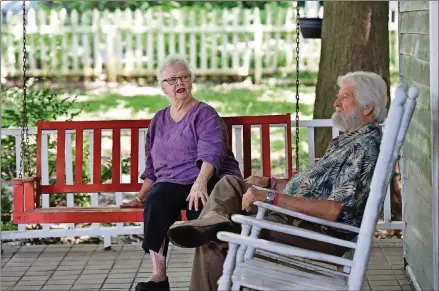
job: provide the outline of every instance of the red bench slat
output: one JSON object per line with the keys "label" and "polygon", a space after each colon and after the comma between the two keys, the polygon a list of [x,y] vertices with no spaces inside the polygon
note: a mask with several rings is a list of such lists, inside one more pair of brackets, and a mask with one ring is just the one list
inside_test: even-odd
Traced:
{"label": "red bench slat", "polygon": [[101,129],[94,129],[93,138],[93,179],[92,183],[95,184],[101,184],[101,136],[102,134]]}
{"label": "red bench slat", "polygon": [[25,196],[24,185],[21,181],[15,179],[11,181],[14,187],[14,198],[13,200],[14,208],[13,207],[14,214],[13,216],[14,222],[16,218],[15,213],[19,213],[24,211],[24,200]]}
{"label": "red bench slat", "polygon": [[[37,121],[37,152],[36,171],[36,175],[37,177],[41,177],[41,164],[42,156],[41,158],[42,152],[41,153],[42,145],[42,130],[41,121]],[[36,204],[36,208],[40,208],[40,196],[40,192],[37,191],[35,196]],[[15,195],[14,193],[14,208],[15,206]]]}
{"label": "red bench slat", "polygon": [[[35,196],[33,195],[25,195],[25,198],[24,211],[31,211],[35,209]],[[34,189],[34,185],[29,183],[25,183],[27,184],[24,184],[24,192],[27,193],[33,193]]]}
{"label": "red bench slat", "polygon": [[244,177],[248,177],[252,174],[251,155],[251,125],[249,124],[244,124],[243,127],[243,160],[244,166],[243,164],[244,172]]}
{"label": "red bench slat", "polygon": [[271,171],[270,150],[270,128],[269,124],[263,124],[261,127],[261,140],[262,154],[261,152],[262,158],[262,162],[263,176],[266,177],[270,177],[271,175]]}
{"label": "red bench slat", "polygon": [[84,130],[80,129],[76,131],[76,138],[75,145],[76,149],[75,156],[75,185],[81,185],[83,184],[82,180],[83,180],[83,151],[83,131]]}
{"label": "red bench slat", "polygon": [[133,183],[138,181],[138,168],[139,148],[139,140],[138,142],[139,136],[139,129],[137,128],[131,128],[131,150],[130,159],[131,163],[130,172],[130,182]]}
{"label": "red bench slat", "polygon": [[285,124],[287,120],[286,121],[286,117],[290,114],[285,114],[283,115],[279,115],[257,116],[239,116],[227,117],[223,117],[223,119],[228,126],[230,124],[235,125],[250,125],[271,124]]}
{"label": "red bench slat", "polygon": [[135,192],[140,190],[142,184],[135,182],[137,183],[123,184],[118,184],[118,185],[110,183],[106,184],[94,184],[72,185],[42,185],[41,188],[42,193],[54,194],[61,193],[85,193],[108,192]]}
{"label": "red bench slat", "polygon": [[[42,156],[41,158],[42,152],[41,153],[42,148],[42,144],[41,146],[42,140],[42,132],[41,121],[37,121],[37,151],[36,156],[37,154],[36,167],[37,167],[36,172],[37,177],[41,177],[41,164]],[[18,173],[17,174],[18,176]]]}
{"label": "red bench slat", "polygon": [[112,143],[112,184],[116,185],[116,186],[120,184],[120,177],[121,167],[120,163],[121,157],[120,159],[121,154],[120,143],[120,128],[114,128],[113,130]]}
{"label": "red bench slat", "polygon": [[65,133],[64,129],[58,129],[57,134],[57,149],[56,168],[56,184],[60,186],[65,185]]}
{"label": "red bench slat", "polygon": [[40,223],[71,223],[72,221],[76,223],[101,223],[134,222],[143,222],[143,208],[123,208],[109,207],[81,208],[55,207],[53,208],[43,208],[23,213],[21,219],[31,221],[37,221]]}
{"label": "red bench slat", "polygon": [[285,127],[286,135],[286,144],[287,142],[286,149],[287,153],[286,154],[287,156],[286,165],[288,172],[288,177],[292,177],[293,176],[293,172],[292,153],[292,140],[291,129],[292,131],[291,124],[291,116],[289,112],[287,115],[288,116],[286,120],[286,129]]}
{"label": "red bench slat", "polygon": [[102,129],[125,128],[146,128],[149,126],[150,120],[106,120],[104,121],[41,121],[41,126],[43,130],[55,130],[62,129],[66,130],[81,129],[97,129],[102,130]]}
{"label": "red bench slat", "polygon": [[228,146],[231,150],[232,148],[232,140],[233,132],[233,128],[231,124],[229,124],[227,125],[228,139]]}

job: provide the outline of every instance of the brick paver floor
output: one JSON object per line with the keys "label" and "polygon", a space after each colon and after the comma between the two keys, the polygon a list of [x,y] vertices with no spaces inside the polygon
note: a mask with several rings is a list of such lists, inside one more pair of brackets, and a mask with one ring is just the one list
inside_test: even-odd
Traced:
{"label": "brick paver floor", "polygon": [[[126,244],[122,245],[113,245],[112,250],[104,251],[102,245],[62,245],[28,246],[16,247],[3,245],[4,252],[1,258],[1,290],[133,290],[138,282],[147,280],[151,274],[152,268],[149,255],[145,255],[139,244]],[[409,282],[404,275],[403,264],[402,242],[398,240],[382,240],[374,243],[367,272],[367,278],[364,290],[411,290]],[[186,249],[170,246],[168,258],[168,274],[172,290],[188,290],[194,249]]]}

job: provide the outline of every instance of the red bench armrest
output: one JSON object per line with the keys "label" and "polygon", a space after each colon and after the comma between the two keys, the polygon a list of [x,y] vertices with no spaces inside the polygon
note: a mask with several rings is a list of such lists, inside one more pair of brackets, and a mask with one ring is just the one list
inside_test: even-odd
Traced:
{"label": "red bench armrest", "polygon": [[13,179],[12,182],[14,190],[14,213],[18,213],[33,210],[37,207],[39,207],[39,202],[41,193],[40,192],[40,179],[37,177],[31,177],[33,178]]}

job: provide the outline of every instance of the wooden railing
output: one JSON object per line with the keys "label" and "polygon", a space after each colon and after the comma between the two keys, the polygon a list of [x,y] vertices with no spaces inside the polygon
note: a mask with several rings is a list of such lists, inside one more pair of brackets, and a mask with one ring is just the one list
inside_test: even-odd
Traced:
{"label": "wooden railing", "polygon": [[[18,225],[18,231],[2,231],[2,239],[10,239],[48,237],[77,236],[85,235],[93,233],[96,235],[103,235],[107,243],[111,236],[127,234],[142,234],[142,226],[125,226],[121,223],[111,227],[104,227],[96,223],[90,228],[86,228],[78,227],[72,224],[55,226],[43,225],[43,229],[39,230],[25,231],[27,225]],[[299,123],[300,129],[308,131],[307,147],[308,157],[308,165],[312,165],[316,160],[315,155],[314,132],[314,128],[325,127],[333,128],[333,136],[338,136],[338,131],[332,127],[332,120],[304,120]],[[65,169],[66,184],[74,184],[74,155],[71,154],[75,143],[72,140],[72,133],[67,130],[64,137],[65,141],[65,161],[64,165]],[[49,157],[48,144],[49,136],[54,132],[47,131],[42,134],[41,144],[42,147],[41,182],[44,186],[49,184]],[[388,190],[383,209],[384,215],[384,220],[378,223],[377,229],[402,229],[402,221],[391,221],[391,207],[390,194]],[[243,162],[242,141],[242,126],[237,126],[232,128],[234,137],[232,147],[234,151],[235,155],[241,166]],[[21,149],[20,150],[21,136],[21,129],[2,128],[1,137],[12,136],[15,138],[16,151],[16,168],[18,173],[19,169]],[[138,147],[139,157],[137,165],[140,173],[143,172],[143,168],[145,164],[144,146],[140,141],[144,140],[146,131],[140,128],[139,133],[139,142]],[[93,142],[95,138],[89,138],[88,146],[90,179],[93,180],[94,164],[95,156],[93,150],[95,147]],[[284,177],[288,175],[288,165],[293,165],[293,160],[278,166],[276,162],[272,162],[272,167],[279,167],[278,171],[273,173],[280,177]],[[99,206],[100,202],[98,192],[91,195],[91,206]],[[66,198],[66,206],[74,207],[74,194],[67,193]],[[121,205],[123,202],[123,197],[124,193],[119,192],[111,195],[115,195],[115,205]],[[46,208],[49,207],[49,194],[42,194],[42,207]],[[259,167],[252,167],[252,174],[262,174],[262,162]],[[36,135],[38,129],[34,128],[30,128],[30,135]],[[88,135],[93,136],[91,132],[84,131],[84,138]],[[128,174],[127,179],[131,179],[132,174]],[[271,149],[271,154],[274,154],[275,149]],[[257,137],[257,141],[260,141],[260,137]],[[282,134],[278,136],[282,139]]]}

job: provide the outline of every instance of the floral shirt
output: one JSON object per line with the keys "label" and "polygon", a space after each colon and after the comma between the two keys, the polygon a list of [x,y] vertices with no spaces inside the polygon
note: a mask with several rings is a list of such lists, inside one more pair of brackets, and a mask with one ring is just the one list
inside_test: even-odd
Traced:
{"label": "floral shirt", "polygon": [[312,166],[293,177],[286,186],[283,193],[306,198],[320,200],[329,200],[341,202],[342,206],[339,222],[346,223],[355,226],[360,226],[366,203],[370,189],[370,185],[377,160],[379,152],[382,134],[381,129],[378,123],[370,123],[353,132],[343,134],[332,140],[328,149],[323,157]]}

